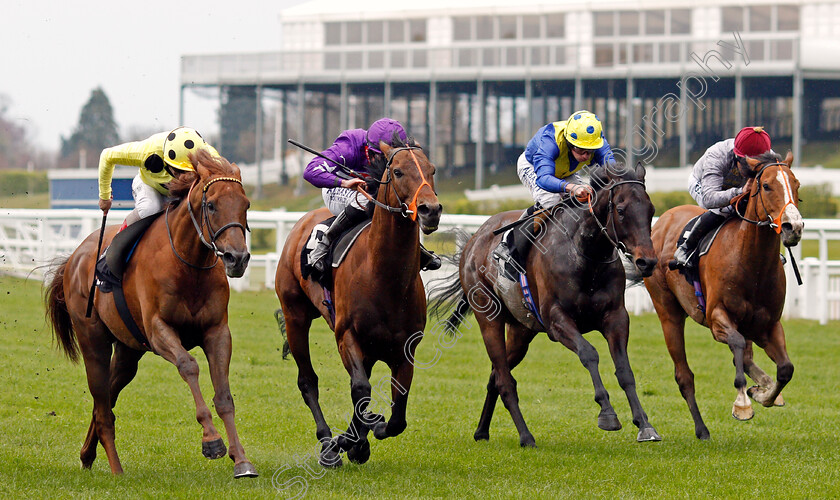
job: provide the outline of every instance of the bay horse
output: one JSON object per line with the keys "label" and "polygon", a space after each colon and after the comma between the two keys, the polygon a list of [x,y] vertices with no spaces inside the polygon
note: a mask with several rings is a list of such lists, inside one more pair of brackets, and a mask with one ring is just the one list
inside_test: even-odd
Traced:
{"label": "bay horse", "polygon": [[[679,272],[670,270],[667,265],[675,252],[679,236],[690,219],[704,212],[701,207],[689,205],[676,207],[666,212],[659,218],[652,231],[652,238],[659,260],[654,273],[644,280],[660,320],[666,344],[675,367],[675,379],[694,421],[697,439],[710,439],[709,431],[704,423],[695,399],[694,375],[688,365],[685,352],[684,332],[686,316],[710,329],[714,340],[728,345],[733,355],[737,395],[733,407],[733,416],[740,420],[750,419],[754,414],[748,395],[766,407],[785,404],[779,394],[792,377],[794,368],[787,354],[784,330],[780,321],[785,299],[786,279],[779,252],[781,242],[787,247],[795,246],[800,241],[804,225],[798,209],[798,181],[790,169],[794,157],[789,151],[784,161],[773,151],[758,158],[745,159],[755,175],[748,183],[748,202],[742,217],[733,217],[724,224],[707,254],[700,258],[698,272],[706,305],[705,312],[699,308],[694,288]],[[777,366],[776,383],[753,361],[752,343],[763,348]],[[745,372],[758,384],[747,392]]]}
{"label": "bay horse", "polygon": [[639,429],[637,441],[661,440],[643,409],[636,393],[634,376],[628,358],[629,316],[624,304],[625,272],[617,250],[626,253],[642,274],[652,273],[656,260],[650,238],[650,227],[654,209],[644,186],[645,169],[640,163],[635,169],[616,166],[595,168],[590,172],[596,198],[587,211],[578,206],[561,203],[553,208],[538,234],[538,243],[529,253],[525,268],[539,316],[546,321],[532,328],[518,321],[493,291],[496,265],[491,254],[502,236],[494,235],[494,231],[518,219],[520,211],[503,212],[488,219],[460,251],[459,274],[432,287],[430,308],[435,312],[458,298],[454,312],[447,322],[447,328],[456,329],[471,308],[475,315],[492,365],[485,401],[474,439],[488,441],[491,419],[499,396],[511,415],[523,447],[536,446],[534,437],[528,429],[519,406],[516,384],[511,372],[525,357],[530,343],[538,333],[545,332],[552,341],[559,342],[576,354],[590,374],[595,391],[595,400],[600,407],[598,426],[605,430],[619,430],[621,426],[599,374],[597,351],[582,335],[597,329],[607,340],[616,371],[616,376],[630,403],[634,423]]}
{"label": "bay horse", "polygon": [[[196,172],[185,172],[168,184],[172,199],[163,214],[153,222],[137,245],[123,275],[122,284],[129,310],[151,350],[173,364],[190,388],[196,408],[196,418],[203,428],[202,451],[207,458],[220,458],[226,453],[225,446],[199,388],[199,366],[188,350],[200,345],[206,355],[215,392],[214,405],[225,426],[229,442],[229,456],[234,462],[234,477],[258,476],[255,468],[247,459],[237,433],[228,376],[231,353],[231,335],[228,325],[229,284],[226,278],[243,276],[250,257],[245,237],[246,213],[250,203],[243,189],[239,168],[202,150],[190,156]],[[115,445],[114,407],[121,390],[135,377],[140,359],[147,350],[129,331],[117,311],[113,293],[96,293],[91,317],[85,317],[96,258],[99,230],[87,237],[71,255],[59,262],[45,290],[47,316],[59,346],[74,363],[82,354],[93,404],[93,415],[80,455],[82,466],[90,469],[96,457],[98,443],[102,443],[113,475],[123,471]],[[108,244],[117,233],[117,225],[105,229],[104,240]]]}
{"label": "bay horse", "polygon": [[[361,232],[340,267],[333,270],[333,313],[325,306],[325,291],[315,280],[303,279],[300,260],[302,250],[314,226],[331,216],[326,207],[310,212],[300,219],[289,233],[277,268],[275,286],[280,303],[290,350],[298,367],[298,387],[315,420],[317,438],[322,444],[319,463],[329,468],[342,465],[340,453],[346,451],[348,459],[356,463],[365,463],[370,457],[369,430],[378,439],[399,435],[406,427],[406,406],[414,368],[408,357],[416,347],[416,343],[407,343],[411,337],[424,329],[426,321],[425,289],[420,276],[420,242],[418,228],[428,235],[437,229],[442,209],[434,190],[435,167],[412,139],[393,148],[383,142],[379,145],[387,160],[371,166],[371,174],[382,181],[376,195],[371,224]],[[333,440],[319,403],[318,379],[310,360],[309,331],[313,320],[322,316],[334,333],[341,359],[351,379],[351,394],[354,410],[348,429]],[[391,371],[391,417],[386,423],[381,415],[367,411],[372,389],[370,378],[372,367],[378,361],[386,362]]]}

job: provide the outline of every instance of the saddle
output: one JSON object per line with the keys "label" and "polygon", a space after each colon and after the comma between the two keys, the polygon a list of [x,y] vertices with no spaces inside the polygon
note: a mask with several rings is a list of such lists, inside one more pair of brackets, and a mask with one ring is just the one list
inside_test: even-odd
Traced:
{"label": "saddle", "polygon": [[146,337],[140,330],[132,316],[126,302],[122,286],[122,280],[127,264],[131,258],[137,245],[146,231],[151,225],[163,212],[143,218],[130,225],[114,237],[110,245],[106,248],[98,259],[95,267],[96,285],[102,293],[114,293],[115,304],[118,312],[125,325],[137,341],[148,350],[152,350]]}
{"label": "saddle", "polygon": [[[336,217],[331,217],[315,225],[304,246],[301,253],[301,272],[304,279],[313,279],[327,289],[332,289],[332,275],[330,271],[321,272],[309,265],[309,255],[316,247]],[[343,262],[362,230],[371,224],[371,219],[366,219],[341,234],[330,245],[324,261],[328,264],[327,269],[337,268]]]}

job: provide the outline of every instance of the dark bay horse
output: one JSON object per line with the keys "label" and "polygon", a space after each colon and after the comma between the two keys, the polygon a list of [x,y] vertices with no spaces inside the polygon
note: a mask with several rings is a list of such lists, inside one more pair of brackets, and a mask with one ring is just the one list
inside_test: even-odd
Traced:
{"label": "dark bay horse", "polygon": [[[228,325],[229,286],[226,276],[238,277],[243,275],[250,257],[245,237],[246,215],[249,203],[242,186],[239,169],[225,160],[200,151],[190,158],[197,171],[184,173],[170,183],[171,202],[163,215],[153,222],[137,246],[124,272],[122,283],[130,312],[154,352],[175,365],[190,389],[196,406],[196,418],[203,428],[202,451],[207,458],[219,458],[225,455],[225,445],[213,422],[199,386],[199,366],[188,350],[200,345],[206,355],[215,392],[214,405],[225,426],[229,442],[229,456],[235,462],[234,477],[257,476],[255,468],[247,459],[237,433],[228,376],[231,353],[231,335]],[[124,324],[115,307],[114,294],[97,292],[91,317],[85,315],[96,256],[99,231],[86,238],[76,250],[59,264],[46,288],[47,315],[59,345],[70,359],[77,362],[80,352],[84,360],[89,388],[94,402],[92,419],[80,455],[83,468],[90,468],[96,457],[97,444],[101,442],[113,474],[123,473],[115,445],[115,418],[113,410],[121,390],[135,377],[139,361],[146,351]],[[106,228],[105,243],[110,242],[118,231],[116,225]]]}
{"label": "dark bay horse", "polygon": [[[791,379],[794,368],[787,354],[784,331],[780,321],[785,298],[786,280],[779,252],[781,243],[788,247],[798,245],[804,225],[797,207],[799,183],[790,168],[794,157],[789,152],[784,161],[772,151],[757,159],[746,159],[756,175],[750,185],[748,203],[741,218],[734,217],[725,223],[708,253],[700,259],[698,270],[706,303],[705,313],[699,308],[694,289],[678,271],[669,270],[668,265],[675,251],[678,238],[689,220],[705,211],[697,206],[682,206],[671,209],[659,218],[651,234],[659,260],[655,271],[645,282],[661,322],[666,344],[675,366],[675,379],[694,419],[696,437],[708,440],[709,432],[702,419],[695,398],[694,376],[687,363],[684,338],[685,318],[689,317],[710,329],[714,339],[729,346],[735,367],[735,387],[738,393],[732,409],[734,418],[745,421],[754,415],[748,395],[766,407],[784,404],[779,393]],[[776,383],[753,362],[752,343],[763,348],[777,366]],[[745,371],[758,385],[747,392]]]}
{"label": "dark bay horse", "polygon": [[617,248],[632,255],[632,261],[642,274],[649,275],[657,263],[649,235],[654,208],[645,190],[643,165],[630,169],[620,166],[594,169],[591,176],[596,198],[589,211],[574,205],[557,205],[540,231],[538,243],[530,250],[525,269],[540,315],[546,323],[542,328],[532,329],[519,322],[493,292],[497,266],[490,255],[501,239],[493,231],[517,219],[521,212],[513,211],[492,216],[464,246],[460,254],[459,277],[448,285],[435,286],[431,292],[433,309],[460,294],[455,311],[448,321],[448,327],[455,328],[471,308],[475,313],[492,366],[485,402],[474,439],[487,441],[493,412],[499,395],[510,413],[519,434],[521,446],[535,446],[534,438],[528,429],[519,407],[516,383],[510,371],[523,360],[531,342],[540,331],[545,331],[552,341],[559,342],[576,354],[590,374],[595,390],[595,399],[600,407],[598,426],[605,430],[619,430],[621,426],[599,374],[597,351],[582,335],[596,329],[607,339],[619,383],[629,400],[635,425],[640,429],[636,440],[649,441],[660,439],[640,404],[626,349],[629,335],[629,317],[624,305],[625,273]]}
{"label": "dark bay horse", "polygon": [[[406,405],[414,368],[407,353],[413,354],[416,344],[407,345],[410,338],[425,328],[426,316],[425,290],[420,275],[419,229],[428,235],[437,229],[442,209],[434,190],[435,168],[420,148],[410,140],[408,145],[392,148],[382,142],[380,146],[387,159],[387,164],[374,165],[371,173],[383,182],[378,189],[371,225],[362,231],[341,266],[334,270],[333,283],[334,322],[327,307],[323,288],[312,280],[302,278],[300,260],[302,250],[313,227],[331,214],[324,208],[306,214],[292,229],[286,241],[276,273],[276,290],[282,309],[290,350],[298,366],[298,387],[316,422],[316,436],[322,444],[320,463],[331,468],[342,464],[339,453],[346,451],[350,460],[357,463],[365,463],[371,454],[367,436],[370,429],[378,439],[399,435],[406,427]],[[334,332],[341,358],[351,380],[351,394],[354,410],[348,430],[333,440],[319,403],[318,379],[310,360],[309,331],[313,320],[321,316]],[[391,417],[386,423],[381,415],[367,411],[372,389],[370,378],[372,367],[376,361],[384,361],[392,370],[390,380],[376,386],[391,386]]]}

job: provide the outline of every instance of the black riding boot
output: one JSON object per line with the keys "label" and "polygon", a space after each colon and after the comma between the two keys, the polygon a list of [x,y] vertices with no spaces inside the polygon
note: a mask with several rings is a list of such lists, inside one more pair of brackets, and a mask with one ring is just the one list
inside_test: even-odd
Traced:
{"label": "black riding boot", "polygon": [[[520,224],[503,235],[499,244],[493,252],[493,256],[499,263],[503,267],[505,276],[512,281],[518,280],[518,275],[524,270],[524,265],[531,242],[524,234],[515,238],[513,233],[524,229],[533,235],[533,221],[528,221]],[[524,219],[530,216],[537,210],[534,205],[525,210],[518,220]],[[514,241],[511,243],[507,242],[510,238]]]}
{"label": "black riding boot", "polygon": [[709,211],[702,214],[691,230],[688,236],[682,245],[678,246],[674,254],[674,260],[677,266],[684,267],[688,267],[690,263],[690,259],[700,241],[708,232],[721,224],[727,217],[720,215],[713,212]]}
{"label": "black riding boot", "polygon": [[345,231],[353,227],[354,225],[367,217],[366,212],[347,205],[342,212],[338,214],[314,250],[309,255],[309,261],[312,266],[322,273],[326,267],[324,260],[329,250],[329,246],[333,240]]}

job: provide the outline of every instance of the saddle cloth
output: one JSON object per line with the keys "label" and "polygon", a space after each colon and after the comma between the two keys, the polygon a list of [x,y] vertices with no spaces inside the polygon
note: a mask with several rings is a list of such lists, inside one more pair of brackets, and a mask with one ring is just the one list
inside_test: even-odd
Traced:
{"label": "saddle cloth", "polygon": [[[700,257],[706,255],[719,232],[723,226],[729,219],[725,219],[723,223],[708,233],[701,239],[691,257],[692,267],[697,268],[698,266]],[[684,228],[678,241],[678,245],[681,245],[687,238],[687,236],[699,219],[699,215],[689,220]]]}
{"label": "saddle cloth", "polygon": [[[309,264],[309,255],[316,247],[336,217],[332,217],[315,225],[301,252],[301,271],[304,279],[311,277],[327,288],[331,288],[331,276],[324,276]],[[337,268],[341,264],[362,231],[372,223],[369,219],[361,222],[342,234],[331,243],[325,260],[331,268]],[[331,273],[325,272],[326,275]]]}

